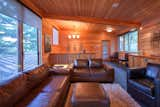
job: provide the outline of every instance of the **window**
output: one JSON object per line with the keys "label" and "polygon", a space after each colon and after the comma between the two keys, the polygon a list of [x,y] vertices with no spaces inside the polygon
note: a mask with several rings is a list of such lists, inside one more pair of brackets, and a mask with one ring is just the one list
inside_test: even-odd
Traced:
{"label": "window", "polygon": [[120,43],[119,41],[119,50],[121,51],[136,52],[138,51],[138,31],[132,31],[134,32],[129,32],[125,34],[120,36],[119,39]]}
{"label": "window", "polygon": [[0,0],[0,83],[12,78],[16,75],[20,73],[20,72],[27,71],[37,66],[42,63],[41,58],[42,57],[41,46],[42,41],[41,38],[41,32],[42,28],[41,27],[42,25],[41,18],[35,14],[16,0]]}
{"label": "window", "polygon": [[119,45],[120,51],[121,51],[125,50],[123,48],[124,43],[123,45],[124,37],[122,36],[120,36],[119,41]]}
{"label": "window", "polygon": [[135,52],[139,51],[138,50],[138,32],[136,30],[135,32],[131,32],[129,38],[130,47],[130,51]]}
{"label": "window", "polygon": [[125,48],[125,51],[129,51],[129,37],[128,33],[124,35],[125,40],[124,42],[125,46],[124,44]]}
{"label": "window", "polygon": [[38,64],[38,29],[34,27],[30,26],[26,24],[23,24],[23,47],[24,59],[24,63],[23,61],[24,65],[24,71],[28,70],[37,66]]}
{"label": "window", "polygon": [[4,80],[11,77],[12,76],[18,72],[18,21],[12,18],[7,16],[0,13],[0,80]]}
{"label": "window", "polygon": [[59,37],[58,39],[59,34],[58,30],[55,28],[53,28],[53,43],[54,45],[58,45],[59,43]]}

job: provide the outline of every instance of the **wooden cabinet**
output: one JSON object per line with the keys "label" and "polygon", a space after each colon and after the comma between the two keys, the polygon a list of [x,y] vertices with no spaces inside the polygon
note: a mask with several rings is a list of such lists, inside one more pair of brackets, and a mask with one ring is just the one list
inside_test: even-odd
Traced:
{"label": "wooden cabinet", "polygon": [[144,67],[148,64],[147,63],[151,62],[149,63],[159,63],[160,65],[160,57],[150,56],[141,55],[135,54],[130,54],[129,57],[129,67],[132,68],[140,67]]}

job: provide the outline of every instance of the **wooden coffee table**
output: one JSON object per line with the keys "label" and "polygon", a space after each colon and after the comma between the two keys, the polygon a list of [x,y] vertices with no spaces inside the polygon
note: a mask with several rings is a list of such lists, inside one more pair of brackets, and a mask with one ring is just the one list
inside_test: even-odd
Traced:
{"label": "wooden coffee table", "polygon": [[[124,90],[124,88],[123,90],[119,84],[101,84],[104,88],[108,95],[110,100],[110,107],[142,107]],[[71,100],[72,92],[73,90],[73,86],[72,83],[67,97],[67,99],[64,107],[72,107]]]}

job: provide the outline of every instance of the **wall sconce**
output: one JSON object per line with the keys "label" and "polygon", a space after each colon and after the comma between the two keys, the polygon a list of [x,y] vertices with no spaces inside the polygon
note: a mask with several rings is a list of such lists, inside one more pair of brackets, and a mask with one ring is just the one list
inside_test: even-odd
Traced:
{"label": "wall sconce", "polygon": [[80,35],[76,35],[72,34],[74,35],[68,35],[68,39],[79,39],[80,37]]}

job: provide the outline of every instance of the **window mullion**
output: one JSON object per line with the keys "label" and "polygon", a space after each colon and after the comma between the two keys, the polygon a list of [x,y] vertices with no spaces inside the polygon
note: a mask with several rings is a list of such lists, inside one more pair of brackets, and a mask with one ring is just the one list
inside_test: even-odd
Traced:
{"label": "window mullion", "polygon": [[130,52],[130,33],[128,33],[128,52]]}
{"label": "window mullion", "polygon": [[40,36],[39,31],[37,28],[37,52],[38,56],[37,54],[38,60],[38,66],[40,63],[40,49],[39,38],[39,34]]}
{"label": "window mullion", "polygon": [[19,67],[18,65],[18,71],[21,72],[23,71],[23,23],[20,21],[18,21],[18,32],[19,30],[18,39],[18,51],[19,49],[18,54],[18,63]]}

